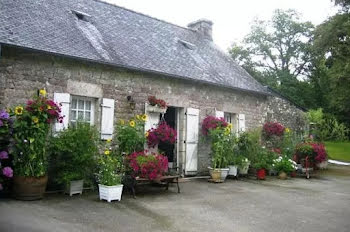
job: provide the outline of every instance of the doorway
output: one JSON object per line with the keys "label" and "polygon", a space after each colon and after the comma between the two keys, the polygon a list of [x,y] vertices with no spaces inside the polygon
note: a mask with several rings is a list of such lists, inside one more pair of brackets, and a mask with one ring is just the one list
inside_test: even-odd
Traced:
{"label": "doorway", "polygon": [[[158,143],[158,148],[160,152],[167,156],[169,164],[169,168],[176,168],[177,164],[177,154],[176,150],[177,140],[176,140],[175,144],[171,144],[162,142],[161,140],[159,144]],[[168,107],[163,119],[162,120],[162,115],[160,115],[160,121],[165,121],[169,126],[173,128],[178,132],[177,123],[177,111],[175,107]]]}

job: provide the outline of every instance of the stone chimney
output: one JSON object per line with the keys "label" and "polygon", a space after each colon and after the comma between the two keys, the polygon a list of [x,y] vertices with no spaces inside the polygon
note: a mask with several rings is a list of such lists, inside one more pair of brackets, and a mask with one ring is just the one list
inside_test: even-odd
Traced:
{"label": "stone chimney", "polygon": [[202,19],[189,23],[187,27],[190,29],[194,30],[201,34],[206,38],[212,41],[212,28],[213,22],[209,20],[205,19]]}

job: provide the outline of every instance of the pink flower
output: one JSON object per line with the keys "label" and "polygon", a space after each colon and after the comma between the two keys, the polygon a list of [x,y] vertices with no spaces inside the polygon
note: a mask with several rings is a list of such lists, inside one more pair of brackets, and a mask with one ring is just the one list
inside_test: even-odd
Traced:
{"label": "pink flower", "polygon": [[203,120],[202,127],[202,132],[204,136],[208,135],[209,131],[209,130],[218,128],[219,127],[224,128],[228,126],[228,124],[225,120],[225,119],[221,117],[208,116]]}
{"label": "pink flower", "polygon": [[274,135],[278,136],[282,136],[285,130],[285,127],[279,123],[275,122],[266,122],[263,127],[263,131],[265,135],[269,137],[270,136]]}
{"label": "pink flower", "polygon": [[4,176],[9,177],[7,178],[12,178],[13,176],[13,171],[11,167],[4,167],[2,171]]}
{"label": "pink flower", "polygon": [[8,159],[8,152],[4,151],[1,151],[0,154],[0,159]]}

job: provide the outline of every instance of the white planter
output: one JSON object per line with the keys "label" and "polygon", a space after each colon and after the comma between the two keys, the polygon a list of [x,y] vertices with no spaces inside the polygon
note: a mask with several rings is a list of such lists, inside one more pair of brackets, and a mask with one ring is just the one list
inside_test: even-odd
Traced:
{"label": "white planter", "polygon": [[237,174],[237,170],[239,168],[235,165],[229,165],[229,171],[228,175],[231,176],[235,176],[236,178]]}
{"label": "white planter", "polygon": [[239,168],[239,174],[243,175],[247,175],[248,174],[248,170],[250,165],[250,163],[247,164]]}
{"label": "white planter", "polygon": [[[226,178],[229,172],[229,168],[215,168],[215,170],[220,170],[221,174],[221,180],[223,180],[223,182]],[[211,173],[214,169],[210,167],[208,167],[210,174],[211,176]]]}
{"label": "white planter", "polygon": [[111,200],[116,200],[120,201],[121,199],[122,192],[123,188],[123,185],[108,186],[99,184],[99,194],[100,200],[106,200],[109,202],[113,201]]}
{"label": "white planter", "polygon": [[74,194],[82,194],[83,190],[83,186],[84,180],[78,180],[74,181],[70,181],[70,183],[66,190],[66,193],[70,195],[71,197]]}
{"label": "white planter", "polygon": [[147,105],[147,112],[159,113],[164,114],[166,112],[167,108],[160,108],[159,106],[155,106]]}

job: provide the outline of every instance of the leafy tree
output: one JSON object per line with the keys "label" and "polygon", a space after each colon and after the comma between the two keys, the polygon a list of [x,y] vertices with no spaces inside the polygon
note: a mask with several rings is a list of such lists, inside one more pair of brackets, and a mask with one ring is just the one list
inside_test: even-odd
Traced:
{"label": "leafy tree", "polygon": [[321,94],[323,94],[325,102],[325,110],[328,112],[332,112],[340,121],[345,122],[349,127],[350,123],[350,96],[349,92],[350,88],[350,13],[342,12],[332,17],[322,24],[318,26],[315,31],[313,48],[314,54],[314,70],[312,78],[315,88],[322,90]]}
{"label": "leafy tree", "polygon": [[314,26],[309,22],[301,22],[299,15],[296,11],[291,9],[285,11],[276,9],[270,21],[255,20],[251,31],[244,39],[241,43],[234,43],[229,51],[233,59],[235,60],[260,82],[273,88],[292,100],[302,106],[315,106],[311,85],[306,81],[310,71],[311,60],[310,43]]}

